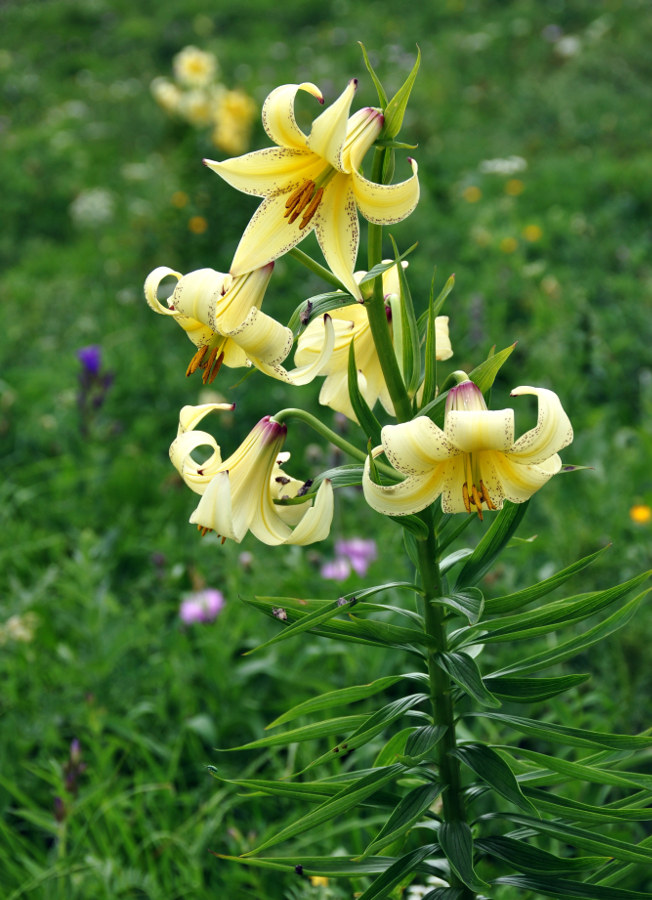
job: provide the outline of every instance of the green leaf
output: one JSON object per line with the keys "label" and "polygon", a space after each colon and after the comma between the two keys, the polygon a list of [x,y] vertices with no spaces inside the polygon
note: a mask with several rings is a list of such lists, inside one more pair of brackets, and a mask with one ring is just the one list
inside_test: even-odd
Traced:
{"label": "green leaf", "polygon": [[334,796],[309,813],[279,831],[260,845],[255,849],[242,855],[246,857],[294,837],[349,811],[393,780],[406,769],[400,764],[396,764],[379,770],[362,779],[353,787],[346,785]]}
{"label": "green leaf", "polygon": [[[421,365],[420,340],[412,298],[405,270],[401,264],[395,240],[390,236],[395,256],[398,275],[400,292],[400,301],[396,317],[394,313],[392,319],[394,330],[394,346],[399,350],[399,364],[406,388],[410,395],[415,393],[421,377]],[[396,303],[392,307],[393,313]]]}
{"label": "green leaf", "polygon": [[352,623],[356,626],[357,632],[364,637],[371,637],[388,646],[407,648],[413,645],[420,646],[434,646],[434,639],[425,632],[372,619],[365,619],[357,617],[351,614],[350,618]]}
{"label": "green leaf", "polygon": [[208,770],[213,777],[223,783],[245,788],[259,794],[271,795],[285,797],[295,800],[300,800],[321,802],[325,799],[334,795],[340,791],[341,787],[336,784],[321,782],[304,782],[300,783],[281,781],[273,781],[262,779],[229,779],[220,775],[218,770],[212,766],[207,766]]}
{"label": "green leaf", "polygon": [[529,703],[541,701],[557,695],[587,681],[591,676],[587,674],[570,675],[546,678],[494,677],[489,676],[484,678],[484,684],[493,694],[502,699],[518,703]]}
{"label": "green leaf", "polygon": [[415,788],[402,798],[381,830],[368,846],[362,858],[380,850],[408,831],[414,824],[430,807],[441,792],[442,786],[436,783],[428,783]]}
{"label": "green leaf", "polygon": [[367,684],[349,687],[325,693],[300,703],[284,713],[267,726],[266,729],[270,729],[286,723],[299,716],[355,702],[372,696],[387,689],[404,677],[399,675],[383,677]]}
{"label": "green leaf", "polygon": [[508,863],[519,871],[531,874],[562,874],[571,873],[593,868],[605,861],[605,857],[563,858],[554,855],[546,851],[506,836],[495,836],[484,838],[476,839],[475,844],[478,851],[487,853]]}
{"label": "green leaf", "polygon": [[501,705],[500,701],[485,687],[479,670],[474,660],[465,653],[438,653],[435,657],[436,664],[446,672],[464,691],[475,699],[482,705],[496,708]]}
{"label": "green leaf", "polygon": [[260,858],[224,855],[215,853],[216,858],[238,863],[251,867],[291,873],[296,873],[297,864],[301,865],[304,875],[310,876],[315,875],[330,877],[358,877],[377,874],[386,870],[394,861],[394,857],[372,857],[365,860],[353,859],[344,856],[312,857],[296,856],[284,857]]}
{"label": "green leaf", "polygon": [[492,884],[499,885],[510,885],[526,891],[533,891],[560,900],[565,897],[571,900],[649,900],[649,894],[612,887],[607,888],[595,885],[565,879],[539,878],[533,876],[510,875],[497,878]]}
{"label": "green leaf", "polygon": [[546,770],[558,773],[573,780],[592,783],[635,788],[652,789],[652,775],[643,774],[632,772],[608,770],[548,755],[520,747],[516,748],[501,748],[511,753],[515,753],[539,765]]}
{"label": "green leaf", "polygon": [[427,539],[429,531],[425,522],[417,515],[403,515],[399,516],[388,516],[390,521],[398,525],[418,540],[423,540]]}
{"label": "green leaf", "polygon": [[462,822],[446,822],[441,825],[438,836],[439,843],[444,854],[448,860],[452,869],[461,881],[473,891],[483,891],[488,885],[477,877],[473,867],[473,840],[471,830],[467,824]]}
{"label": "green leaf", "polygon": [[384,125],[380,137],[383,138],[394,138],[399,132],[401,128],[405,111],[419,68],[421,56],[419,48],[417,46],[417,57],[414,65],[406,80],[389,103],[384,107]]}
{"label": "green leaf", "polygon": [[403,716],[409,710],[428,699],[428,694],[415,694],[410,696],[398,699],[385,706],[372,715],[364,718],[363,722],[359,723],[346,739],[317,758],[304,768],[302,774],[316,766],[333,759],[334,755],[340,754],[344,755],[364,745],[381,732],[390,724]]}
{"label": "green leaf", "polygon": [[392,764],[397,761],[402,763],[407,766],[411,766],[412,762],[406,762],[402,755],[407,741],[409,737],[416,728],[412,726],[403,729],[393,734],[379,752],[374,760],[373,766],[378,767]]}
{"label": "green leaf", "polygon": [[473,369],[469,376],[470,380],[473,381],[483,394],[486,394],[491,388],[500,369],[507,360],[517,345],[515,343],[510,346],[492,355],[477,367]]}
{"label": "green leaf", "polygon": [[508,818],[512,826],[522,825],[539,833],[547,835],[560,842],[596,853],[601,856],[607,856],[627,862],[642,863],[649,865],[652,861],[652,850],[645,849],[639,849],[626,842],[596,834],[590,831],[556,821],[541,820],[517,813],[487,813],[481,819]]}
{"label": "green leaf", "polygon": [[316,295],[304,301],[296,308],[287,325],[292,331],[295,337],[303,331],[310,321],[314,320],[333,310],[353,305],[350,295],[338,290]]}
{"label": "green leaf", "polygon": [[439,570],[441,575],[443,575],[460,562],[465,559],[473,553],[473,548],[462,548],[455,551],[447,556],[439,562]]}
{"label": "green leaf", "polygon": [[447,731],[447,726],[443,725],[429,725],[416,728],[409,737],[405,747],[405,753],[404,757],[400,757],[400,761],[411,765],[416,764],[430,756],[433,749]]}
{"label": "green leaf", "polygon": [[334,489],[345,487],[361,485],[364,467],[356,462],[351,464],[346,464],[332,468],[318,474],[313,480],[311,487],[310,493],[316,492],[316,490],[321,483],[326,480],[330,480]]}
{"label": "green leaf", "polygon": [[582,571],[602,555],[611,545],[607,545],[594,553],[574,563],[550,577],[532,586],[511,594],[491,599],[485,599],[485,611],[487,615],[492,615],[515,611],[547,594],[563,584],[573,575]]}
{"label": "green leaf", "polygon": [[362,893],[358,895],[357,900],[384,900],[389,896],[392,889],[402,881],[405,876],[411,874],[427,856],[432,855],[436,845],[426,845],[410,852],[399,858]]}
{"label": "green leaf", "polygon": [[564,661],[590,646],[600,641],[621,628],[633,617],[642,599],[649,591],[645,591],[625,605],[609,617],[587,631],[554,648],[548,647],[543,651],[521,659],[517,662],[493,673],[493,677],[509,674],[521,674],[531,673],[557,664]]}
{"label": "green leaf", "polygon": [[[597,807],[555,795],[535,788],[526,787],[527,796],[531,798],[537,808],[566,820],[571,819],[581,821],[598,823],[605,821],[613,822],[624,821],[652,821],[652,808],[630,808],[620,809],[607,806]],[[648,791],[647,798],[641,798],[641,802],[649,801],[652,796]]]}
{"label": "green leaf", "polygon": [[437,383],[436,333],[435,320],[446,298],[454,286],[455,276],[451,275],[436,300],[434,298],[434,292],[435,272],[433,275],[431,285],[427,318],[425,352],[425,363],[423,387],[421,402],[421,409],[429,404],[436,397]]}
{"label": "green leaf", "polygon": [[379,100],[379,104],[384,110],[387,105],[387,98],[381,83],[372,66],[365,47],[362,42],[358,42],[361,49],[366,67],[377,90]]}
{"label": "green leaf", "polygon": [[645,748],[652,746],[652,735],[645,735],[635,736],[611,734],[580,729],[499,713],[483,711],[466,713],[467,717],[475,717],[479,716],[504,723],[520,733],[555,743],[559,743],[569,746],[604,747],[617,750],[631,750]]}
{"label": "green leaf", "polygon": [[490,747],[483,744],[469,744],[459,745],[452,753],[473,771],[485,782],[499,794],[519,808],[531,813],[535,812],[533,805],[523,794],[511,769],[498,753]]}
{"label": "green leaf", "polygon": [[445,887],[438,887],[428,893],[422,897],[422,900],[463,900],[463,889],[459,888]]}
{"label": "green leaf", "polygon": [[354,341],[352,340],[349,345],[348,364],[348,389],[350,401],[357,420],[367,438],[371,440],[373,445],[379,445],[381,441],[381,425],[359,390]]}
{"label": "green leaf", "polygon": [[417,248],[418,241],[401,254],[396,257],[396,259],[376,264],[361,277],[359,284],[362,285],[373,280],[379,275],[383,274],[397,264],[399,264]]}
{"label": "green leaf", "polygon": [[468,619],[471,624],[476,624],[482,615],[484,607],[484,598],[482,592],[477,588],[470,587],[466,589],[451,593],[445,596],[433,599],[430,603],[441,604],[449,607],[457,612],[461,612]]}
{"label": "green leaf", "polygon": [[472,554],[467,560],[459,574],[455,586],[455,591],[477,584],[491,567],[517,529],[525,514],[529,501],[519,504],[514,504],[506,501],[502,509],[495,516],[490,527],[485,533]]}
{"label": "green leaf", "polygon": [[234,748],[225,748],[222,752],[245,750],[274,746],[286,746],[292,743],[327,737],[337,734],[346,734],[352,729],[356,728],[368,719],[367,715],[361,714],[325,720],[300,727],[280,734],[264,737]]}
{"label": "green leaf", "polygon": [[613,603],[619,601],[644,581],[649,579],[650,572],[645,572],[623,583],[607,589],[579,595],[550,602],[538,609],[503,617],[493,620],[490,625],[483,624],[482,643],[520,640],[548,633],[566,625],[581,621],[601,611]]}

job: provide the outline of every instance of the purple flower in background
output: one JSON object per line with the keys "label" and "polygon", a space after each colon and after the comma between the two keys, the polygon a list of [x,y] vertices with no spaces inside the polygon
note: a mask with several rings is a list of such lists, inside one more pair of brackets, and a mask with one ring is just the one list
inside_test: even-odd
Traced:
{"label": "purple flower in background", "polygon": [[371,562],[377,559],[377,548],[374,539],[353,538],[348,540],[339,540],[335,542],[335,550],[337,557],[348,559],[354,571],[360,576],[365,575]]}
{"label": "purple flower in background", "polygon": [[323,578],[338,581],[344,581],[349,576],[351,569],[351,564],[347,558],[339,557],[334,560],[326,562],[321,568],[320,573]]}
{"label": "purple flower in background", "polygon": [[209,623],[214,621],[224,606],[225,601],[222,593],[215,589],[206,589],[189,595],[181,604],[179,611],[179,615],[184,624],[188,625],[196,623]]}
{"label": "purple flower in background", "polygon": [[98,376],[101,365],[101,347],[98,345],[90,345],[82,348],[77,351],[77,356],[83,367],[91,376]]}

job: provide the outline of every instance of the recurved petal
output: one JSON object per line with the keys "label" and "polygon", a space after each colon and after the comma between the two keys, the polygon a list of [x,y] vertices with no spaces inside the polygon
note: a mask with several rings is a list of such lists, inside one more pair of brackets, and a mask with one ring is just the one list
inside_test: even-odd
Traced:
{"label": "recurved petal", "polygon": [[203,419],[209,412],[216,411],[233,411],[235,404],[229,403],[207,403],[198,405],[187,405],[183,407],[180,412],[179,419],[178,434],[193,430]]}
{"label": "recurved petal", "polygon": [[313,505],[306,511],[304,516],[286,540],[286,544],[306,545],[325,540],[330,532],[334,511],[334,494],[331,481],[327,479],[322,482],[317,492]]}
{"label": "recurved petal", "polygon": [[295,119],[294,106],[296,95],[300,90],[310,93],[323,105],[324,100],[323,95],[316,85],[307,82],[300,84],[288,84],[279,86],[270,93],[266,99],[262,111],[262,122],[267,134],[273,142],[282,147],[290,149],[306,149],[308,138],[299,127]]}
{"label": "recurved petal", "polygon": [[[309,383],[316,377],[323,374],[331,356],[334,342],[334,332],[331,318],[326,314],[324,318],[325,327],[324,332],[324,340],[321,352],[306,364],[289,371],[283,367],[274,363],[268,364],[252,357],[252,361],[260,370],[273,377],[295,386],[301,386]],[[290,331],[290,344],[293,337]]]}
{"label": "recurved petal", "polygon": [[409,159],[413,173],[411,178],[394,185],[380,185],[366,179],[356,171],[352,171],[353,188],[357,205],[362,215],[370,222],[378,224],[393,224],[406,218],[416,207],[419,197],[418,167],[416,161]]}
{"label": "recurved petal", "polygon": [[513,445],[509,452],[510,456],[519,462],[539,464],[571,443],[573,439],[573,430],[569,419],[562,406],[558,396],[551,390],[520,385],[511,392],[512,397],[531,393],[538,398],[538,418],[536,426],[521,436]]}
{"label": "recurved petal", "polygon": [[314,120],[307,142],[308,147],[336,169],[342,172],[342,150],[346,135],[349,109],[357,87],[357,79],[352,79],[339,97]]}
{"label": "recurved petal", "polygon": [[287,356],[292,348],[293,336],[291,329],[284,326],[271,317],[254,307],[250,311],[245,321],[232,331],[224,332],[242,348],[248,358],[256,365],[266,364],[271,366],[280,364]]}
{"label": "recurved petal", "polygon": [[[528,499],[554,475],[561,470],[561,458],[556,454],[551,455],[539,465],[531,464],[520,464],[515,458],[498,453],[490,453],[490,462],[494,469],[504,497],[513,502],[523,502]],[[490,484],[488,487],[493,500],[493,495]]]}
{"label": "recurved petal", "polygon": [[427,473],[437,464],[458,454],[458,449],[448,441],[445,433],[426,416],[420,416],[410,421],[396,425],[387,425],[382,429],[381,438],[384,450],[394,468],[406,475],[421,475]]}
{"label": "recurved petal", "polygon": [[288,192],[308,178],[313,180],[323,168],[323,161],[309,150],[278,148],[267,148],[222,161],[204,160],[205,165],[220,176],[231,186],[244,193],[262,197],[282,191]]}
{"label": "recurved petal", "polygon": [[168,267],[161,266],[153,270],[147,277],[144,286],[145,297],[148,304],[154,311],[160,314],[171,316],[179,315],[176,310],[163,306],[158,299],[158,289],[161,283],[166,277],[171,276],[175,277],[178,281],[183,277],[181,273],[175,271]]}
{"label": "recurved petal", "polygon": [[[436,465],[423,474],[409,476],[402,482],[392,485],[378,485],[371,481],[369,459],[365,464],[362,486],[366,501],[375,510],[385,515],[400,516],[419,512],[434,502],[440,494],[445,483],[445,475],[448,461]],[[376,448],[374,454],[381,448]]]}
{"label": "recurved petal", "polygon": [[329,268],[356,300],[363,299],[353,273],[359,245],[359,226],[351,180],[350,176],[338,174],[329,182],[313,220],[317,238]]}
{"label": "recurved petal", "polygon": [[[170,459],[186,484],[197,493],[203,493],[222,463],[219,447],[211,435],[202,431],[189,431],[179,435],[170,446]],[[212,452],[209,458],[203,463],[199,464],[192,458],[192,452],[200,447],[210,447]]]}
{"label": "recurved petal", "polygon": [[448,440],[461,451],[466,453],[493,450],[505,451],[512,447],[514,436],[514,413],[512,409],[497,410],[449,410],[445,417],[444,431]]}

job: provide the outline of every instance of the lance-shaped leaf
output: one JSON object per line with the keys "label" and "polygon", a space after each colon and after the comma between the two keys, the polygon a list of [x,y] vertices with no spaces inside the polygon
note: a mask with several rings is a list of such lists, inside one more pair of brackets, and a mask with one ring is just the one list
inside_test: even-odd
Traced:
{"label": "lance-shaped leaf", "polygon": [[363,801],[389,783],[405,770],[401,764],[397,764],[379,770],[362,779],[352,788],[348,785],[342,788],[340,792],[309,813],[279,831],[255,849],[243,855],[247,857],[305,832],[353,809]]}
{"label": "lance-shaped leaf", "polygon": [[572,873],[594,868],[606,859],[603,857],[563,858],[518,840],[505,836],[496,836],[476,839],[475,846],[477,850],[498,858],[508,863],[519,871],[532,874],[547,873],[555,875]]}
{"label": "lance-shaped leaf", "polygon": [[371,697],[380,692],[386,690],[404,677],[403,675],[383,677],[367,684],[348,687],[328,692],[302,702],[288,710],[268,725],[266,729],[270,729],[286,723],[300,716],[348,704]]}
{"label": "lance-shaped leaf", "polygon": [[311,297],[299,304],[293,313],[288,324],[295,337],[303,330],[312,319],[322,318],[324,314],[347,305],[351,303],[351,296],[340,291],[331,291]]}
{"label": "lance-shaped leaf", "polygon": [[585,682],[591,677],[588,673],[544,678],[496,677],[484,677],[484,684],[494,695],[502,699],[517,703],[531,703],[545,700],[564,692]]}
{"label": "lance-shaped leaf", "polygon": [[493,676],[509,674],[523,674],[535,672],[562,662],[601,640],[623,627],[634,615],[642,599],[649,591],[645,591],[627,603],[619,610],[606,619],[584,633],[576,636],[554,648],[547,648],[542,652],[534,654],[493,673]]}
{"label": "lance-shaped leaf", "polygon": [[363,43],[359,41],[358,43],[362,53],[366,67],[371,77],[378,94],[379,104],[383,109],[387,106],[387,96],[377,75],[371,63],[365,47]]}
{"label": "lance-shaped leaf", "polygon": [[446,298],[453,288],[455,280],[454,274],[450,276],[438,297],[434,299],[434,285],[435,275],[433,272],[427,315],[425,352],[425,363],[423,387],[421,402],[422,410],[435,399],[437,388],[437,358],[436,335],[436,318]]}
{"label": "lance-shaped leaf", "polygon": [[464,744],[456,748],[452,753],[480,777],[484,781],[499,794],[519,808],[531,813],[535,812],[535,808],[522,792],[513,773],[507,764],[495,750],[483,744]]}
{"label": "lance-shaped leaf", "polygon": [[635,788],[652,789],[652,775],[602,768],[596,765],[588,765],[581,762],[574,762],[561,758],[541,753],[520,747],[516,749],[509,747],[500,747],[511,754],[515,753],[535,763],[550,772],[558,773],[563,776],[564,781],[570,778],[575,781],[618,786],[626,788]]}
{"label": "lance-shaped leaf", "polygon": [[309,857],[300,856],[263,858],[232,856],[215,853],[214,855],[220,859],[236,862],[246,866],[282,872],[297,873],[297,865],[301,866],[302,874],[307,876],[344,877],[358,877],[377,874],[383,872],[395,861],[395,857],[371,857],[365,860],[351,859],[345,856]]}
{"label": "lance-shaped leaf", "polygon": [[414,765],[431,756],[433,749],[441,739],[447,730],[447,726],[443,725],[427,725],[416,728],[407,740],[405,747],[405,755],[398,757],[400,761],[410,765]]}
{"label": "lance-shaped leaf", "polygon": [[379,851],[408,831],[431,806],[442,790],[442,785],[435,783],[428,783],[415,788],[402,798],[379,833],[368,846],[363,855],[364,858]]}
{"label": "lance-shaped leaf", "polygon": [[407,391],[411,395],[416,391],[421,376],[420,367],[421,356],[419,335],[412,297],[407,279],[406,272],[399,260],[398,248],[392,237],[392,244],[394,251],[399,282],[400,298],[399,304],[392,304],[392,322],[394,333],[393,337],[395,350],[397,354],[399,365]]}
{"label": "lance-shaped leaf", "polygon": [[516,504],[507,501],[501,510],[494,517],[491,525],[478,544],[472,555],[468,558],[458,576],[455,586],[456,591],[476,584],[486,574],[518,528],[527,510],[530,501]]}
{"label": "lance-shaped leaf", "polygon": [[[527,787],[527,794],[537,806],[541,810],[566,820],[570,819],[590,823],[628,821],[652,821],[652,809],[648,807],[641,807],[620,809],[607,806],[597,807],[555,795],[549,792]],[[648,792],[638,799],[638,803],[648,803],[652,797],[652,793]]]}
{"label": "lance-shaped leaf", "polygon": [[440,561],[439,566],[440,575],[443,575],[460,562],[462,561],[472,554],[473,550],[472,548],[464,547],[466,548],[461,548],[448,555]]}
{"label": "lance-shaped leaf", "polygon": [[463,900],[464,890],[460,888],[446,887],[438,887],[428,893],[422,897],[422,900]]}
{"label": "lance-shaped leaf", "polygon": [[366,436],[375,445],[380,444],[381,426],[360,391],[358,384],[357,365],[356,367],[354,341],[351,341],[349,346],[348,369],[348,389],[350,402],[358,422]]}
{"label": "lance-shaped leaf", "polygon": [[497,885],[510,885],[527,892],[533,891],[539,894],[559,900],[566,897],[570,900],[649,900],[649,894],[618,888],[607,888],[572,880],[520,875],[511,875],[498,877],[493,883]]}
{"label": "lance-shaped leaf", "polygon": [[234,748],[225,748],[226,751],[246,750],[274,746],[286,746],[292,743],[332,736],[336,734],[345,734],[367,721],[368,716],[361,714],[325,720],[296,728],[279,734],[264,737]]}
{"label": "lance-shaped leaf", "polygon": [[482,615],[484,607],[484,598],[482,592],[477,588],[470,587],[463,590],[452,592],[444,596],[431,600],[432,603],[444,605],[456,611],[461,613],[468,619],[471,624],[476,624]]}
{"label": "lance-shaped leaf", "polygon": [[611,546],[607,545],[599,550],[570,565],[544,580],[532,586],[505,596],[485,600],[485,611],[487,615],[496,615],[515,611],[546,595],[564,583],[573,575],[579,573],[595,561]]}
{"label": "lance-shaped leaf", "polygon": [[370,885],[362,894],[358,896],[357,900],[383,900],[389,896],[392,889],[402,882],[405,876],[415,871],[426,858],[434,852],[436,845],[427,845],[411,851],[393,862],[391,866]]}
{"label": "lance-shaped leaf", "polygon": [[475,699],[482,705],[496,708],[501,705],[500,701],[485,687],[479,669],[473,658],[464,653],[438,653],[435,657],[436,664],[446,672],[464,691]]}
{"label": "lance-shaped leaf", "polygon": [[635,736],[605,733],[579,729],[531,719],[513,716],[502,713],[484,711],[480,712],[468,712],[467,717],[482,716],[508,725],[521,734],[568,746],[595,747],[604,747],[616,750],[632,750],[646,748],[652,746],[652,734]]}
{"label": "lance-shaped leaf", "polygon": [[384,108],[384,125],[379,138],[394,138],[399,132],[401,128],[407,104],[419,69],[421,56],[419,48],[417,46],[417,57],[414,65],[406,80],[389,103]]}
{"label": "lance-shaped leaf", "polygon": [[476,875],[473,864],[473,840],[471,830],[467,824],[462,822],[444,822],[441,826],[438,835],[439,844],[451,867],[460,880],[473,891],[482,891],[489,886]]}

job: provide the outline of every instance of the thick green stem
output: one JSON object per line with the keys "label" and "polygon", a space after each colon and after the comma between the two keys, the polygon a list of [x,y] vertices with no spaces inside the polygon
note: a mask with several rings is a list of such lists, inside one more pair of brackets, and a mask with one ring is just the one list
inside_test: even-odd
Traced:
{"label": "thick green stem", "polygon": [[[434,645],[428,651],[427,663],[430,682],[430,696],[433,722],[446,728],[445,734],[437,745],[437,764],[442,786],[443,818],[445,822],[466,822],[466,813],[461,781],[460,762],[453,754],[456,748],[455,719],[451,679],[436,661],[437,655],[447,651],[448,643],[444,618],[444,607],[431,601],[442,596],[442,585],[437,559],[437,541],[431,513],[421,514],[429,527],[428,539],[417,542],[418,564],[424,595],[424,605],[425,631],[433,640]],[[451,884],[462,889],[463,900],[472,900],[476,895],[451,872]]]}
{"label": "thick green stem", "polygon": [[[412,409],[395,353],[389,326],[386,315],[381,274],[374,279],[372,297],[365,302],[370,328],[386,384],[393,403],[397,419],[402,422],[412,419]],[[370,222],[368,229],[368,270],[382,262],[382,226]],[[371,181],[381,182],[386,151],[384,148],[376,148],[373,163]]]}

